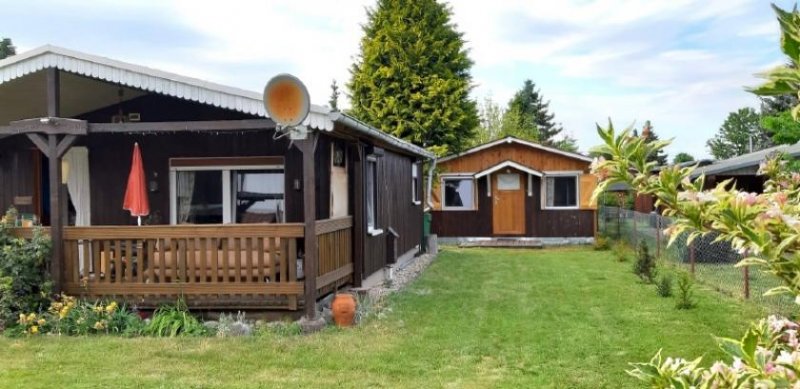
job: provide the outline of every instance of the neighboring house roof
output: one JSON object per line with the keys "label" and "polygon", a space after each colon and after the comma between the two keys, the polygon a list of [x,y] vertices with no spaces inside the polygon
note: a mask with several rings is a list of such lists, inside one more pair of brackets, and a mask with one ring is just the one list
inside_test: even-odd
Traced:
{"label": "neighboring house roof", "polygon": [[[0,85],[46,68],[53,68],[138,89],[211,105],[217,107],[268,118],[261,93],[223,85],[142,66],[50,45],[46,45],[29,51],[0,60]],[[424,149],[394,137],[344,114],[330,111],[327,107],[312,104],[308,116],[302,124],[316,130],[333,131],[335,121],[369,137],[388,144],[401,150],[427,158],[434,158],[433,154]]]}
{"label": "neighboring house roof", "polygon": [[507,160],[481,171],[474,174],[474,178],[480,178],[490,174],[508,167],[516,169],[526,173],[534,175],[539,177],[543,177],[545,175],[539,171],[509,160]]}
{"label": "neighboring house roof", "polygon": [[494,147],[503,144],[517,144],[545,151],[588,162],[592,162],[592,158],[582,154],[564,151],[559,149],[542,145],[537,143],[523,140],[510,136],[490,142],[474,147],[458,154],[452,155],[439,159],[439,163],[444,162],[460,157]]}
{"label": "neighboring house roof", "polygon": [[707,176],[712,175],[728,174],[735,175],[756,175],[759,164],[772,154],[777,153],[784,153],[792,157],[800,157],[800,143],[791,145],[781,145],[723,160],[717,161],[713,163],[699,168],[694,171],[692,176],[696,177],[702,174]]}

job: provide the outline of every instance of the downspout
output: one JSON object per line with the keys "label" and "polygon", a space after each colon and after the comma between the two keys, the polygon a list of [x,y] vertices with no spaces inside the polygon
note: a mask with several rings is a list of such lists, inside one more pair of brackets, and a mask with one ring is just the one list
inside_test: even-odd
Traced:
{"label": "downspout", "polygon": [[435,157],[431,158],[432,161],[428,171],[428,178],[426,192],[426,205],[431,209],[433,208],[432,197],[432,181],[434,173],[436,166],[436,161],[437,161]]}

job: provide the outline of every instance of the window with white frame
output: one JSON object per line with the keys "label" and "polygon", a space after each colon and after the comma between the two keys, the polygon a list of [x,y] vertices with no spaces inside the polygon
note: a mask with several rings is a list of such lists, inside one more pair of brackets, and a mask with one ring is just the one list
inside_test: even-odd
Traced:
{"label": "window with white frame", "polygon": [[420,188],[419,172],[420,168],[419,163],[414,162],[411,166],[412,166],[411,184],[412,198],[412,202],[417,205],[421,203],[420,199],[419,186]]}
{"label": "window with white frame", "polygon": [[475,210],[475,180],[471,177],[444,177],[442,186],[443,194],[443,209],[448,210]]}
{"label": "window with white frame", "polygon": [[285,221],[284,196],[284,169],[282,165],[222,165],[214,166],[197,163],[200,159],[191,159],[171,161],[170,172],[170,224],[264,223],[276,223]]}
{"label": "window with white frame", "polygon": [[544,180],[545,181],[544,190],[544,204],[545,208],[550,208],[554,209],[563,208],[574,208],[578,206],[578,176],[573,174],[565,174],[561,175],[547,175]]}
{"label": "window with white frame", "polygon": [[377,170],[377,158],[373,156],[367,156],[366,167],[366,180],[365,178],[366,194],[367,222],[368,232],[373,235],[381,233],[382,231],[378,226],[377,204],[378,200],[378,192],[377,187],[378,183]]}

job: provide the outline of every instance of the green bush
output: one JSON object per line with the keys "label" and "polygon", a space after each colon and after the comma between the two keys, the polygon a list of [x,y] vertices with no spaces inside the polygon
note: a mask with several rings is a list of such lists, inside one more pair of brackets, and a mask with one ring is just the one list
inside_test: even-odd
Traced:
{"label": "green bush", "polygon": [[302,334],[302,328],[298,323],[290,320],[283,320],[285,321],[265,322],[258,321],[255,326],[254,332],[256,336],[267,337],[274,336],[281,337],[296,336]]}
{"label": "green bush", "polygon": [[192,336],[201,336],[208,335],[209,331],[203,324],[189,312],[188,308],[183,300],[179,300],[175,305],[165,305],[158,308],[154,313],[150,321],[145,327],[143,332],[145,335],[161,337]]}
{"label": "green bush", "polygon": [[601,236],[599,236],[595,238],[594,242],[593,249],[597,251],[604,251],[609,250],[610,246],[610,243],[608,238]]}
{"label": "green bush", "polygon": [[612,253],[617,262],[627,262],[629,255],[629,248],[625,243],[621,241],[617,241],[612,247]]}
{"label": "green bush", "polygon": [[643,239],[639,245],[637,252],[637,259],[634,265],[634,272],[643,282],[650,283],[654,283],[656,274],[656,264],[655,257],[649,253],[649,249],[645,241]]}
{"label": "green bush", "polygon": [[676,307],[678,309],[689,309],[694,308],[696,304],[694,300],[693,286],[693,281],[691,277],[688,273],[682,272],[678,278],[677,287],[678,285],[678,291]]}
{"label": "green bush", "polygon": [[13,325],[18,319],[18,314],[25,312],[40,312],[47,308],[52,287],[47,269],[47,265],[50,259],[51,247],[50,238],[38,228],[34,229],[33,237],[29,240],[14,237],[10,233],[10,229],[16,219],[17,213],[12,207],[0,221],[0,277],[0,330]]}
{"label": "green bush", "polygon": [[666,275],[661,276],[658,281],[656,287],[657,285],[657,292],[659,296],[664,297],[671,297],[673,293],[673,289],[672,276],[668,274],[664,274]]}

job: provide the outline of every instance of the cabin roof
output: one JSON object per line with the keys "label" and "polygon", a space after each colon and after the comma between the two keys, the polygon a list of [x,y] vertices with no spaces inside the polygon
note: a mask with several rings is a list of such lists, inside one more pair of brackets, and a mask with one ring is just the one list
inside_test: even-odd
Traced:
{"label": "cabin roof", "polygon": [[800,143],[789,145],[782,145],[769,148],[727,159],[714,162],[708,165],[697,168],[692,175],[694,177],[702,175],[718,175],[722,174],[743,175],[756,175],[759,164],[769,156],[776,153],[784,153],[795,158],[800,156]]}
{"label": "cabin roof", "polygon": [[[262,93],[250,91],[134,64],[51,45],[45,45],[29,51],[0,60],[0,85],[47,68],[53,68],[72,73],[137,89],[210,105],[243,113],[268,118],[263,102]],[[402,151],[427,158],[434,158],[433,154],[422,148],[394,137],[340,112],[333,112],[327,107],[312,104],[308,116],[302,124],[316,130],[334,131],[334,123],[339,123],[366,137],[389,145]]]}
{"label": "cabin roof", "polygon": [[582,161],[591,162],[592,158],[582,154],[564,151],[556,148],[546,146],[533,142],[520,139],[512,136],[503,138],[476,146],[460,153],[452,155],[439,159],[439,162],[445,162],[451,160],[504,144],[516,144],[521,145],[535,149],[557,154]]}

